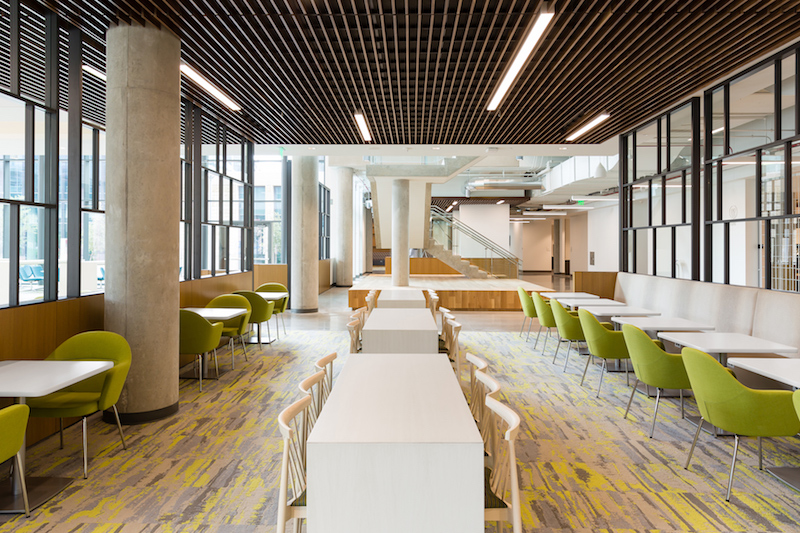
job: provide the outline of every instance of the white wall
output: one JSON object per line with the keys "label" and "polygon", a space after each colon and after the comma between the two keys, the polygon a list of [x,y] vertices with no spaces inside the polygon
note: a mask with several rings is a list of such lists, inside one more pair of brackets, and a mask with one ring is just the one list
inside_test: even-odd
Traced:
{"label": "white wall", "polygon": [[528,271],[551,271],[552,247],[552,220],[545,220],[543,221],[533,221],[529,223],[523,224],[523,270]]}
{"label": "white wall", "polygon": [[524,252],[524,237],[523,230],[524,226],[530,223],[518,223],[512,222],[509,226],[509,233],[511,241],[510,250],[512,254],[521,259],[523,258]]}
{"label": "white wall", "polygon": [[618,271],[619,263],[619,207],[615,205],[610,207],[596,208],[587,212],[587,239],[589,256],[594,251],[594,265],[590,264],[586,268],[590,271]]}
{"label": "white wall", "polygon": [[569,249],[570,257],[570,269],[572,273],[579,271],[587,271],[589,267],[588,254],[588,213],[582,213],[570,217],[570,245]]}
{"label": "white wall", "polygon": [[[493,204],[485,205],[473,204],[460,206],[458,218],[464,223],[477,231],[504,249],[509,251],[509,206],[504,204],[499,205]],[[459,248],[458,253],[463,257],[485,257],[486,253],[484,247],[471,239],[461,235],[459,242]]]}

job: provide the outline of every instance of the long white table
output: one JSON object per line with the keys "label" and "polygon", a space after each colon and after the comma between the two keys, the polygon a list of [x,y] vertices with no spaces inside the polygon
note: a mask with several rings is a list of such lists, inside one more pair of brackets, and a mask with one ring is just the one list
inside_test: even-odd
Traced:
{"label": "long white table", "polygon": [[598,317],[618,317],[622,316],[639,317],[650,317],[660,315],[660,312],[636,306],[620,305],[614,305],[610,306],[606,305],[600,305],[596,306],[586,305],[581,308]]}
{"label": "long white table", "polygon": [[551,299],[567,298],[576,299],[599,299],[600,297],[596,295],[590,293],[582,292],[540,292],[541,296]]}
{"label": "long white table", "polygon": [[[49,360],[0,360],[0,397],[15,397],[20,404],[25,404],[27,398],[45,396],[113,368],[112,361],[71,361]],[[30,508],[37,507],[57,494],[74,480],[67,478],[43,477],[30,477],[26,479]],[[0,513],[12,513],[25,512],[18,477],[14,476],[13,483],[0,488]],[[21,455],[23,472],[25,468],[25,443],[22,444]]]}
{"label": "long white table", "polygon": [[374,308],[362,329],[362,350],[367,353],[438,353],[438,328],[429,309],[398,309]]}
{"label": "long white table", "polygon": [[601,298],[555,298],[559,303],[566,307],[576,309],[587,306],[622,306],[626,305],[625,303],[609,299]]}
{"label": "long white table", "polygon": [[243,315],[248,312],[246,308],[241,308],[205,307],[201,308],[193,307],[183,308],[185,309],[194,312],[212,322],[219,321],[224,321]]}
{"label": "long white table", "polygon": [[309,533],[438,533],[443,532],[476,533],[484,531],[483,506],[483,443],[446,354],[372,354],[362,353],[350,355],[308,440],[307,457],[307,520]]}
{"label": "long white table", "polygon": [[256,295],[257,294],[267,301],[275,301],[280,300],[289,296],[289,292],[262,292],[256,291]]}
{"label": "long white table", "polygon": [[378,297],[377,304],[377,308],[427,308],[427,303],[425,297],[421,289],[405,288],[394,288],[390,289],[382,289]]}
{"label": "long white table", "polygon": [[644,316],[640,317],[630,316],[615,316],[611,320],[618,325],[629,324],[639,328],[646,332],[675,331],[694,331],[715,330],[714,326],[678,317],[652,316]]}

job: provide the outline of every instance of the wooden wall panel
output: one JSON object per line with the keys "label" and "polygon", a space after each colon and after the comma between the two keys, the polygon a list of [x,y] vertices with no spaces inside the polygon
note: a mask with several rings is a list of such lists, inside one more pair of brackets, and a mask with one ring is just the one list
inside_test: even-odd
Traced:
{"label": "wooden wall panel", "polygon": [[[452,310],[512,311],[522,310],[517,290],[436,290],[440,299],[439,305]],[[370,289],[358,290],[349,290],[348,304],[352,309],[356,309],[366,304],[365,299]]]}
{"label": "wooden wall panel", "polygon": [[331,288],[331,259],[324,259],[319,261],[319,294],[323,293]]}
{"label": "wooden wall panel", "polygon": [[602,298],[608,298],[613,299],[616,280],[617,272],[591,272],[580,271],[573,273],[574,284],[573,290],[577,292],[586,292],[598,295]]}
{"label": "wooden wall panel", "polygon": [[211,277],[181,282],[180,287],[180,307],[203,307],[215,297],[222,294],[227,294],[237,290],[253,290],[253,272],[244,272],[242,273]]}
{"label": "wooden wall panel", "polygon": [[[444,274],[461,275],[461,273],[447,265],[447,264],[436,258],[410,258],[410,274],[431,275],[439,275]],[[385,274],[391,274],[391,257],[387,257],[385,261]]]}
{"label": "wooden wall panel", "polygon": [[280,283],[288,287],[288,266],[285,264],[272,264],[268,265],[254,265],[254,289],[265,283],[272,282]]}

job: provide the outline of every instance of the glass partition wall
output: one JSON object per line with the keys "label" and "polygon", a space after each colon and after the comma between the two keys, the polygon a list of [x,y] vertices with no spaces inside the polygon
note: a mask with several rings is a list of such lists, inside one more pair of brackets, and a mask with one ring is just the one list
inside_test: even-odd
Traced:
{"label": "glass partition wall", "polygon": [[800,291],[800,118],[799,44],[794,46],[706,90],[702,98],[689,101],[620,137],[620,217],[621,227],[620,270],[656,275],[795,292]]}

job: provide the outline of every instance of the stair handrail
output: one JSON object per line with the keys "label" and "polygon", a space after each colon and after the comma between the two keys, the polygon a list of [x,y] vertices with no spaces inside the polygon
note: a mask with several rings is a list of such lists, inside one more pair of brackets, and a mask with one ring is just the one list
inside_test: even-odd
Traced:
{"label": "stair handrail", "polygon": [[[500,257],[513,263],[519,272],[521,263],[520,259],[516,256],[468,225],[455,218],[449,213],[435,205],[431,205],[430,213],[431,221],[440,220],[466,235]],[[433,223],[430,226],[430,236],[433,237]]]}

